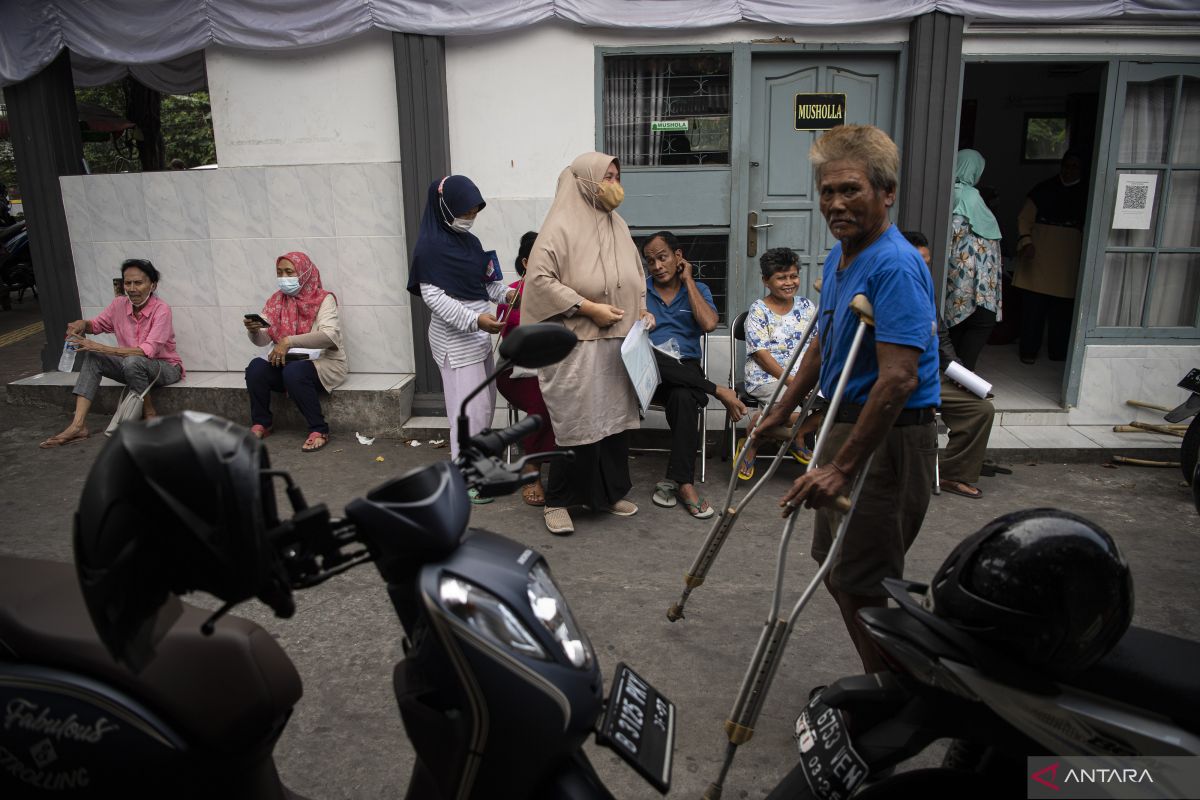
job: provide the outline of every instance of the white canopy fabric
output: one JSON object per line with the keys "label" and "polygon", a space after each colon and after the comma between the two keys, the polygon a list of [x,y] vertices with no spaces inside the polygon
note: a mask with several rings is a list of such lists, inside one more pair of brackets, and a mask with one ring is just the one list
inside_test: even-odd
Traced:
{"label": "white canopy fabric", "polygon": [[1200,0],[839,0],[370,0],[123,0],[0,0],[0,87],[34,76],[65,48],[84,59],[76,80],[91,84],[107,75],[122,76],[126,65],[141,80],[159,91],[178,92],[203,87],[203,50],[212,44],[256,50],[277,50],[315,46],[344,40],[373,29],[433,35],[495,34],[558,19],[583,26],[632,29],[695,29],[749,22],[801,27],[866,24],[907,19],[934,11],[980,20],[1057,23],[1110,20],[1123,17],[1161,20],[1200,19]]}

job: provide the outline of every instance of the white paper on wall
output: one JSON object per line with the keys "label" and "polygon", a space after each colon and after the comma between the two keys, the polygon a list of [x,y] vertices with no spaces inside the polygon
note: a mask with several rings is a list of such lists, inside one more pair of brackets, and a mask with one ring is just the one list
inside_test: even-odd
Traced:
{"label": "white paper on wall", "polygon": [[1119,175],[1116,197],[1116,204],[1112,225],[1112,229],[1131,229],[1146,230],[1150,228],[1158,177],[1157,174],[1124,174]]}

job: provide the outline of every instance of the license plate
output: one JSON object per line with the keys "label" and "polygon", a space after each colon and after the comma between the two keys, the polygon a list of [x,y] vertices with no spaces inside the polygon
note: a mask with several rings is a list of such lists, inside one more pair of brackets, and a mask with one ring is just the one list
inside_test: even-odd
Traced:
{"label": "license plate", "polygon": [[660,792],[664,794],[670,789],[676,714],[674,704],[623,663],[618,663],[603,722],[597,734],[597,742],[613,750]]}
{"label": "license plate", "polygon": [[823,703],[818,693],[802,711],[795,724],[795,737],[806,779],[813,795],[822,800],[843,800],[853,794],[869,774],[868,764],[854,749],[842,712]]}

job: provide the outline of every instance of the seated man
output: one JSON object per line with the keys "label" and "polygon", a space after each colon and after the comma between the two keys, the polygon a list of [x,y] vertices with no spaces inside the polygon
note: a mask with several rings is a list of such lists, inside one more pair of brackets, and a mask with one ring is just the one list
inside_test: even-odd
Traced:
{"label": "seated man", "polygon": [[[966,390],[946,377],[945,372],[950,363],[958,359],[943,319],[939,316],[938,321],[941,398],[940,414],[949,431],[949,442],[939,462],[940,486],[943,490],[973,499],[982,498],[982,492],[975,484],[979,478],[996,411],[992,403]],[[932,264],[927,238],[919,232],[905,232],[905,236],[921,255],[927,266]]]}
{"label": "seated man", "polygon": [[700,365],[700,340],[702,335],[715,329],[718,323],[718,314],[708,287],[695,281],[690,263],[684,258],[676,237],[665,230],[652,235],[643,248],[648,271],[646,303],[655,323],[650,335],[654,344],[660,345],[673,338],[679,348],[681,361],[655,350],[661,381],[653,400],[664,406],[672,437],[666,480],[657,484],[652,500],[658,507],[675,507],[678,498],[693,517],[703,520],[712,517],[715,511],[697,492],[693,483],[699,432],[699,416],[710,395],[722,401],[735,421],[745,414],[745,408],[731,388],[717,386],[706,378]]}

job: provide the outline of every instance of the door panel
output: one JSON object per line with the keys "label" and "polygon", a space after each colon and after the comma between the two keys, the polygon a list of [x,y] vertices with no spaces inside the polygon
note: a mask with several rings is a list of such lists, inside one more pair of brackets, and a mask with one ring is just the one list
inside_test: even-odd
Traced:
{"label": "door panel", "polygon": [[808,153],[813,142],[823,131],[795,131],[795,95],[799,93],[834,92],[846,94],[846,118],[849,123],[875,124],[894,137],[896,57],[891,55],[804,54],[756,57],[752,66],[752,85],[749,210],[759,215],[756,254],[742,253],[747,301],[763,295],[757,258],[767,249],[784,246],[794,249],[800,258],[802,292],[812,296],[812,283],[834,242],[819,211]]}

